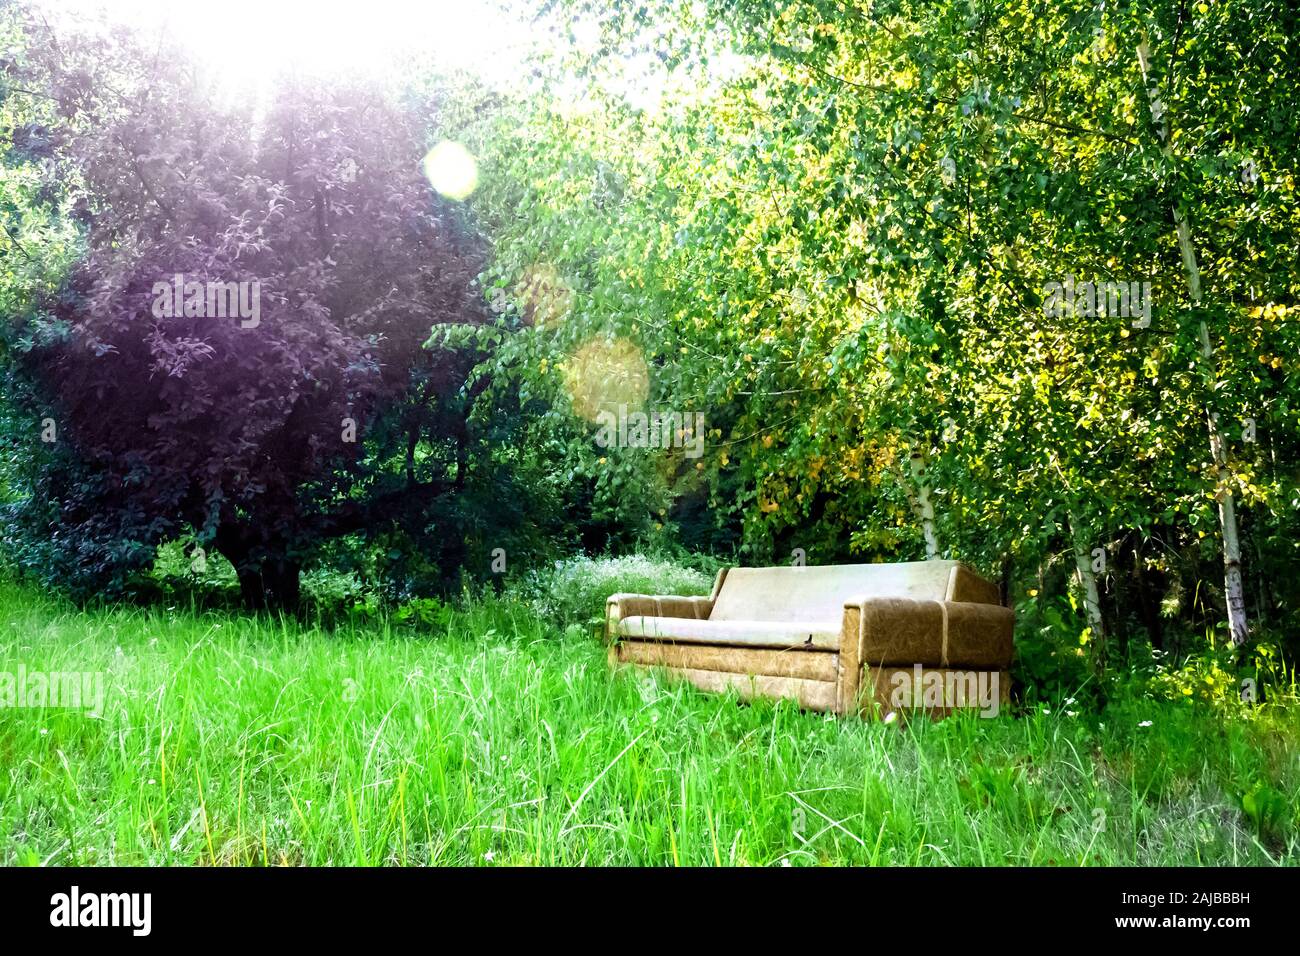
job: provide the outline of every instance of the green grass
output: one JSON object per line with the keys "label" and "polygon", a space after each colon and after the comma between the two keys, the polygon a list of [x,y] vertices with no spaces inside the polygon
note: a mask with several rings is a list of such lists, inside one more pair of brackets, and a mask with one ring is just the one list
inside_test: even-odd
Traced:
{"label": "green grass", "polygon": [[685,687],[607,673],[602,648],[579,626],[561,631],[523,604],[500,599],[471,602],[435,634],[384,622],[338,630],[216,613],[129,609],[84,612],[11,586],[0,586],[0,670],[104,671],[108,698],[101,718],[70,711],[0,708],[0,864],[750,864],[1294,864],[1300,723],[1294,709],[1261,707],[1253,717],[1218,717],[1192,706],[1134,700],[1092,715],[1063,712],[887,725],[804,714],[784,703],[747,706]]}

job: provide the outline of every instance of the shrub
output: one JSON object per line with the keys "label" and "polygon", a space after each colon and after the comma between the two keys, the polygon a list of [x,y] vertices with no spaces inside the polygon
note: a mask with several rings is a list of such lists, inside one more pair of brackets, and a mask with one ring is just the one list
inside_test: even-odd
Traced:
{"label": "shrub", "polygon": [[522,579],[515,592],[544,617],[559,624],[594,624],[603,620],[605,602],[610,595],[617,592],[690,595],[709,594],[714,576],[707,571],[689,567],[661,558],[634,555],[615,558],[608,557],[594,558],[583,556],[555,562],[554,566],[533,571]]}

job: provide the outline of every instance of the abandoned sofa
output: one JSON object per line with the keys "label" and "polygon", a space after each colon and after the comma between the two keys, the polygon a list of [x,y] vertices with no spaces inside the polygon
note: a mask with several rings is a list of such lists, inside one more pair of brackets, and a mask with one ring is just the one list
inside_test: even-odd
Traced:
{"label": "abandoned sofa", "polygon": [[896,710],[916,708],[940,716],[960,707],[975,707],[986,713],[1007,700],[1010,682],[1006,672],[1013,653],[1013,611],[1000,605],[998,588],[957,561],[934,560],[913,563],[723,569],[709,598],[614,594],[607,601],[606,626],[610,664],[664,669],[707,691],[737,690],[742,697],[786,697],[813,711],[884,716]]}

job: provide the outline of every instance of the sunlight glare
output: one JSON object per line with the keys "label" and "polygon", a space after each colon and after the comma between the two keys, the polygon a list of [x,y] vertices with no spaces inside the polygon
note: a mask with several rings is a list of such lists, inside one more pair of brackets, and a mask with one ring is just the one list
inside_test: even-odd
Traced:
{"label": "sunlight glare", "polygon": [[643,407],[649,396],[649,370],[640,350],[634,343],[622,338],[595,338],[583,345],[572,354],[563,366],[565,385],[576,413],[587,420],[597,421],[601,412],[616,410],[620,405],[635,409]]}
{"label": "sunlight glare", "polygon": [[426,177],[434,189],[443,196],[456,200],[463,200],[473,192],[478,182],[478,171],[475,159],[465,147],[455,141],[443,141],[434,146],[423,159],[423,166]]}
{"label": "sunlight glare", "polygon": [[126,24],[165,37],[164,50],[189,50],[230,84],[264,87],[269,77],[286,72],[325,75],[348,71],[377,75],[401,69],[407,56],[429,54],[441,68],[470,70],[488,79],[505,78],[517,65],[516,49],[528,39],[522,24],[509,18],[490,0],[296,0],[223,0],[211,3],[177,3],[173,0],[42,0],[56,29],[64,29],[102,10],[109,22]]}

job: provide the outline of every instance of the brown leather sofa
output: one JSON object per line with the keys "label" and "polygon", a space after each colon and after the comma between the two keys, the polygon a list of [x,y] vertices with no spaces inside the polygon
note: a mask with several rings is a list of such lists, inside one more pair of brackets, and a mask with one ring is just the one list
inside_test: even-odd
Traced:
{"label": "brown leather sofa", "polygon": [[606,628],[611,665],[662,669],[710,692],[734,688],[743,697],[786,697],[813,711],[884,716],[901,709],[921,709],[938,716],[966,706],[994,713],[1007,699],[1010,683],[1006,671],[1013,653],[1013,611],[1000,605],[997,587],[957,561],[935,560],[924,562],[806,567],[730,568],[719,573],[709,598],[616,594],[607,601]]}

